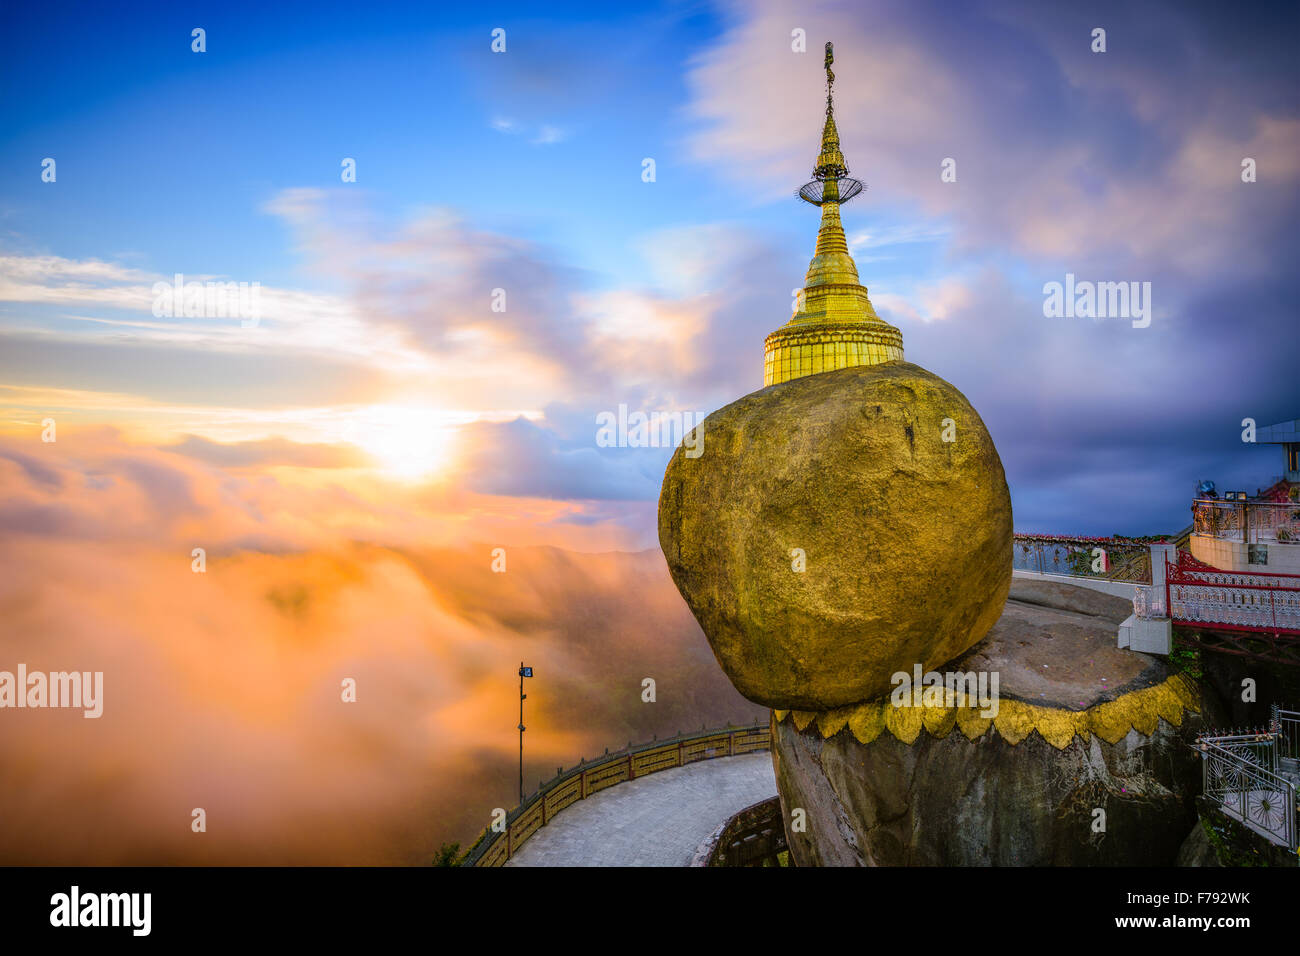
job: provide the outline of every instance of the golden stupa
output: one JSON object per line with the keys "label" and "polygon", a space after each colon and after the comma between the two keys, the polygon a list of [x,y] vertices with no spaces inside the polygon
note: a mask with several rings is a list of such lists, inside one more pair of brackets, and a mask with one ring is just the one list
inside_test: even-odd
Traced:
{"label": "golden stupa", "polygon": [[831,107],[832,46],[826,44],[827,102],[821,152],[811,180],[798,196],[823,210],[816,250],[792,320],[766,338],[765,386],[710,414],[700,426],[703,455],[688,459],[679,448],[666,470],[659,503],[659,540],[675,583],[696,617],[725,673],[744,697],[772,708],[819,712],[874,700],[889,692],[892,674],[944,664],[979,642],[1002,613],[1011,579],[1012,513],[1004,472],[990,435],[969,401],[951,383],[903,359],[902,335],[876,315],[859,278],[840,223],[839,206],[862,191],[862,183],[848,176]]}
{"label": "golden stupa", "polygon": [[824,48],[827,79],[826,115],[819,156],[813,172],[814,179],[799,190],[799,198],[822,208],[822,219],[813,256],[791,320],[765,340],[764,385],[770,385],[813,374],[849,367],[903,360],[903,345],[900,331],[877,317],[849,251],[840,216],[839,207],[862,191],[863,183],[848,176],[833,112],[833,47],[829,41]]}

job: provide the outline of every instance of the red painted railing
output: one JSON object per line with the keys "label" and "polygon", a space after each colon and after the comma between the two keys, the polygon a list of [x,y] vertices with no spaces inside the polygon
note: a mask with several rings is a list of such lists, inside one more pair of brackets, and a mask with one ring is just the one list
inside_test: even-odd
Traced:
{"label": "red painted railing", "polygon": [[1163,607],[1151,589],[1143,589],[1134,599],[1135,610],[1140,617],[1168,617],[1176,623],[1212,625],[1222,629],[1278,634],[1300,635],[1300,575],[1223,571],[1200,562],[1188,553],[1180,551],[1177,562],[1166,562]]}

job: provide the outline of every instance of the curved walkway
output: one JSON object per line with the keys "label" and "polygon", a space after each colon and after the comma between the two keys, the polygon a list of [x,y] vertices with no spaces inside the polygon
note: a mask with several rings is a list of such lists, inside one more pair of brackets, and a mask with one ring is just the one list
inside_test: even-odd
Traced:
{"label": "curved walkway", "polygon": [[763,752],[699,761],[614,786],[566,808],[522,845],[506,866],[688,866],[697,848],[724,822],[743,808],[777,795],[771,754]]}

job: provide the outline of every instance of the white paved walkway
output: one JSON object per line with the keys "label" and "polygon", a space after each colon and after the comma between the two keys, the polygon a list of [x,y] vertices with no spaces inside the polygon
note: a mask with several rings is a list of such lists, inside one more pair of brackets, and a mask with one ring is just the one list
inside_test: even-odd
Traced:
{"label": "white paved walkway", "polygon": [[764,752],[705,760],[616,785],[571,805],[531,836],[506,866],[688,866],[697,848],[724,822],[741,809],[777,795],[771,754]]}

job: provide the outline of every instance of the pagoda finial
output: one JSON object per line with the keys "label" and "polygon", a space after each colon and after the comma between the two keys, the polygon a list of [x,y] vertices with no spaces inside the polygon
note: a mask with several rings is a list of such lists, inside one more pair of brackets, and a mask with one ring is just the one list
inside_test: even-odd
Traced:
{"label": "pagoda finial", "polygon": [[827,41],[825,48],[824,66],[826,73],[826,115],[821,144],[821,149],[813,175],[816,180],[838,179],[847,175],[848,169],[840,148],[839,138],[833,111],[833,85],[835,77],[832,67],[834,59],[832,42]]}
{"label": "pagoda finial", "polygon": [[833,51],[833,43],[829,41],[825,44],[824,66],[827,76],[827,114],[829,115],[832,111],[832,88],[835,77],[832,68],[834,60]]}
{"label": "pagoda finial", "polygon": [[834,115],[833,88],[835,76],[832,66],[834,62],[833,43],[827,42],[825,46],[824,66],[826,74],[826,99],[825,118],[819,155],[812,173],[813,179],[798,190],[797,195],[806,201],[819,206],[831,203],[843,204],[853,198],[864,188],[862,183],[848,176],[849,170],[842,153]]}

